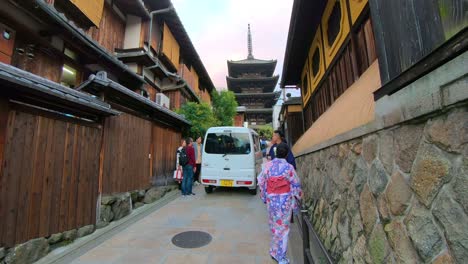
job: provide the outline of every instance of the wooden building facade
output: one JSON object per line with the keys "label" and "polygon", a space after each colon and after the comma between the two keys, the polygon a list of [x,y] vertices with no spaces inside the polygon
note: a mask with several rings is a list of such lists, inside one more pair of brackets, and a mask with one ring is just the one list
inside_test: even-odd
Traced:
{"label": "wooden building facade", "polygon": [[286,140],[290,146],[293,146],[302,134],[304,133],[303,129],[302,97],[289,97],[283,103],[279,115],[279,120],[280,128],[284,133]]}
{"label": "wooden building facade", "polygon": [[[42,237],[96,223],[98,198],[103,195],[149,188],[154,185],[164,185],[170,183],[175,165],[175,151],[180,142],[182,129],[191,125],[183,117],[172,111],[188,101],[210,101],[210,94],[214,87],[175,11],[168,1],[107,1],[20,0],[15,5],[8,1],[0,2],[0,247],[10,247],[36,237]],[[171,103],[166,104],[166,96]]]}
{"label": "wooden building facade", "polygon": [[[458,1],[451,3],[444,1],[387,1],[373,0],[359,1],[355,0],[321,1],[311,2],[295,0],[293,8],[281,84],[282,87],[293,86],[301,89],[304,134],[306,134],[303,143],[296,151],[302,150],[370,122],[374,119],[375,100],[392,93],[431,70],[430,64],[439,65],[427,57],[442,44],[452,45],[453,51],[447,51],[442,56],[441,62],[460,54],[460,46],[455,48],[455,44],[460,42],[460,36],[466,29],[466,6]],[[422,63],[418,64],[421,59],[426,59],[426,66]],[[420,70],[408,71],[414,68]]]}

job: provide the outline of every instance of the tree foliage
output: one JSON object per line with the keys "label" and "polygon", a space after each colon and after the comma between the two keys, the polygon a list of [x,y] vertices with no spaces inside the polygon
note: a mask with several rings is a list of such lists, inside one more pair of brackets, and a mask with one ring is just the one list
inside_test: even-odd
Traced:
{"label": "tree foliage", "polygon": [[218,125],[218,121],[215,117],[212,110],[210,105],[204,102],[200,103],[188,102],[182,106],[177,112],[184,115],[186,119],[192,123],[192,125],[189,131],[184,131],[184,136],[189,136],[193,138],[200,136],[204,136],[208,128]]}
{"label": "tree foliage", "polygon": [[258,133],[260,137],[270,140],[272,138],[273,132],[273,127],[270,125],[263,125],[265,126],[260,126],[257,130]]}
{"label": "tree foliage", "polygon": [[232,126],[234,122],[234,118],[236,114],[236,109],[238,105],[234,93],[231,91],[224,90],[220,92],[216,91],[212,91],[212,101],[213,111],[215,118],[219,121],[217,125],[224,126]]}

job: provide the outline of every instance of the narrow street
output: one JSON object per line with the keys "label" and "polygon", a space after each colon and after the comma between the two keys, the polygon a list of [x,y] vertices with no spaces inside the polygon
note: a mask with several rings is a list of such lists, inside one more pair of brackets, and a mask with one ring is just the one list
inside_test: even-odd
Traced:
{"label": "narrow street", "polygon": [[[72,262],[73,264],[122,263],[249,263],[276,263],[268,256],[269,241],[266,208],[262,203],[258,196],[253,196],[245,189],[218,189],[208,196],[201,185],[194,189],[196,196],[179,197],[165,206],[147,216]],[[185,231],[202,231],[211,235],[212,239],[210,243],[200,248],[186,249],[175,246],[171,241],[174,236]]]}

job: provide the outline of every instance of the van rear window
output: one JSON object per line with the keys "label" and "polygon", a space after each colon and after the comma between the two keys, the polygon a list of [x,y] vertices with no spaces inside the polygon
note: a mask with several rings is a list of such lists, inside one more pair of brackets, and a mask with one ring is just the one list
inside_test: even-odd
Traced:
{"label": "van rear window", "polygon": [[205,144],[205,152],[212,154],[248,154],[251,152],[250,135],[247,133],[236,133],[227,132],[223,133],[208,133]]}

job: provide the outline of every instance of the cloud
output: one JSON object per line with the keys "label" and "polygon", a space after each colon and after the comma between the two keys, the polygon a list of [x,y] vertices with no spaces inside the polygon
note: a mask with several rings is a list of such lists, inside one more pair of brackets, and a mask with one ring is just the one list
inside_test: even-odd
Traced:
{"label": "cloud", "polygon": [[197,0],[173,0],[174,5],[187,31],[211,78],[218,89],[226,87],[227,60],[238,60],[247,58],[247,26],[250,22],[253,38],[253,55],[260,59],[277,59],[278,63],[275,74],[280,74],[282,70],[285,49],[293,0]]}

